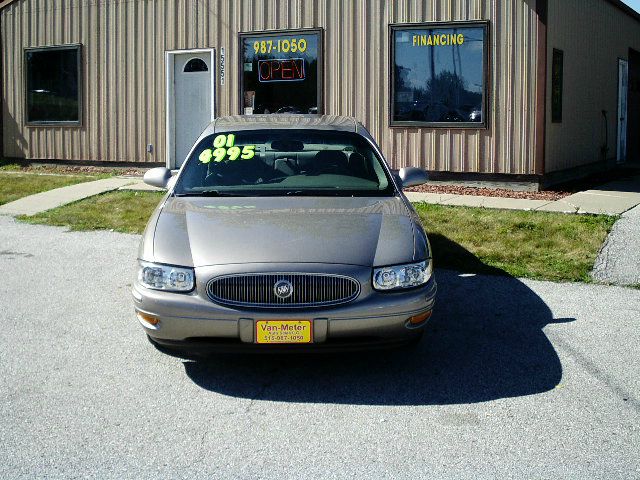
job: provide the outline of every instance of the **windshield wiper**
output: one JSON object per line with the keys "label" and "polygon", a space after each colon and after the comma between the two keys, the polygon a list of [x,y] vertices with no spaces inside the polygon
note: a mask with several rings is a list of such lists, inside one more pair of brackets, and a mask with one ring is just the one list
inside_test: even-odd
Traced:
{"label": "windshield wiper", "polygon": [[371,196],[379,196],[379,193],[376,191],[360,191],[336,189],[332,190],[294,190],[282,192],[285,196],[308,196],[327,197],[331,196],[342,197]]}
{"label": "windshield wiper", "polygon": [[176,193],[175,196],[180,197],[198,196],[209,197],[223,196],[234,197],[244,196],[245,195],[240,195],[233,193],[221,191],[220,190],[210,189],[211,190],[206,190],[194,192],[184,193]]}
{"label": "windshield wiper", "polygon": [[284,195],[291,196],[298,196],[309,195],[309,192],[308,192],[301,190],[291,190],[293,191],[288,191],[284,192]]}
{"label": "windshield wiper", "polygon": [[283,192],[282,195],[301,196],[351,196],[351,190],[342,189],[337,187],[332,188],[308,189],[288,190]]}

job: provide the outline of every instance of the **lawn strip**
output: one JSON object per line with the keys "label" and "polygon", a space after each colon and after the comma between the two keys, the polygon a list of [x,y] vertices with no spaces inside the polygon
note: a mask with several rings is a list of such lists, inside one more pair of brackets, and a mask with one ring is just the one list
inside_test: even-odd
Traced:
{"label": "lawn strip", "polygon": [[165,192],[111,191],[31,216],[22,216],[17,218],[26,222],[59,226],[67,226],[72,230],[111,230],[126,233],[139,234],[143,232],[149,218],[163,196]]}
{"label": "lawn strip", "polygon": [[[589,273],[603,243],[618,217],[599,215],[570,215],[544,212],[503,210],[419,204],[414,205],[431,240],[436,267],[448,268],[467,273],[501,273],[519,277],[560,281],[590,281]],[[464,251],[473,254],[465,256]]]}

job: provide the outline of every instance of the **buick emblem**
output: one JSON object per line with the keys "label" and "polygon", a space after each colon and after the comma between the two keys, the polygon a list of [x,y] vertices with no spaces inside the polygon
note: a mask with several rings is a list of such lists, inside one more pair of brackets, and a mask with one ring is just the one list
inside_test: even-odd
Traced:
{"label": "buick emblem", "polygon": [[274,293],[278,298],[283,299],[289,298],[293,293],[293,285],[287,280],[280,280],[274,284]]}

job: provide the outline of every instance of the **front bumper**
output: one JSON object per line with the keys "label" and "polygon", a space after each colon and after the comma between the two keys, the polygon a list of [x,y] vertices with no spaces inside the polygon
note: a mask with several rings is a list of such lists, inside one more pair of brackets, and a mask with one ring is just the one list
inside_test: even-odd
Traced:
{"label": "front bumper", "polygon": [[[361,282],[362,290],[358,298],[350,303],[326,308],[284,309],[252,309],[229,307],[212,302],[207,296],[202,278],[207,279],[219,273],[209,268],[196,269],[197,288],[191,294],[179,294],[148,289],[135,282],[132,293],[136,312],[155,317],[159,322],[154,326],[143,320],[139,321],[153,342],[164,346],[195,351],[204,350],[233,351],[237,350],[254,351],[344,350],[400,345],[416,338],[426,323],[414,325],[409,322],[409,318],[432,310],[435,302],[436,284],[433,276],[425,286],[407,291],[390,293],[373,291],[370,278],[371,270],[352,266],[344,266],[338,273],[351,276]],[[313,344],[301,345],[260,345],[255,343],[255,322],[259,320],[312,320]],[[291,265],[273,267],[280,271],[292,271]],[[327,269],[327,265],[317,265],[314,271]]]}

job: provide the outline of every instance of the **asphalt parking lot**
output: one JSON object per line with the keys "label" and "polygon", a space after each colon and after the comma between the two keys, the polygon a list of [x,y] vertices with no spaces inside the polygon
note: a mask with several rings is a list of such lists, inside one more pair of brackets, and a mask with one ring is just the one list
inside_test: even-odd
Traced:
{"label": "asphalt parking lot", "polygon": [[148,342],[134,318],[129,294],[139,237],[108,232],[75,233],[56,228],[21,224],[0,216],[0,332],[0,478],[505,478],[640,478],[640,290],[590,285],[537,282],[500,277],[461,276],[450,272],[437,271],[440,288],[438,307],[427,336],[416,350],[341,356],[218,357],[205,362],[186,361],[159,353]]}

